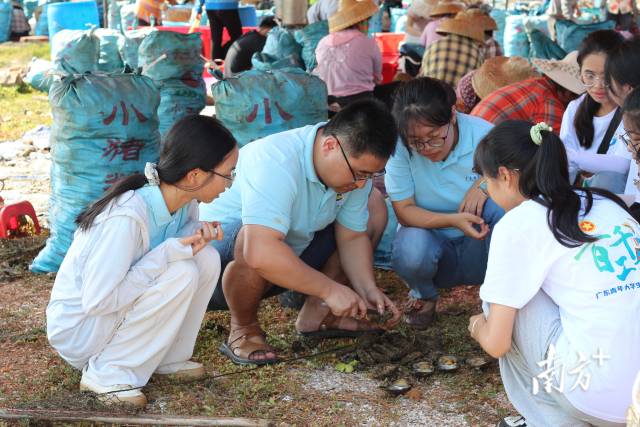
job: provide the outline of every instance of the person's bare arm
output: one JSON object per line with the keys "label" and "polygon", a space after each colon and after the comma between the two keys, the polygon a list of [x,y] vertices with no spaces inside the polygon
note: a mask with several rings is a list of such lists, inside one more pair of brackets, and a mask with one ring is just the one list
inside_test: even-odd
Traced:
{"label": "person's bare arm", "polygon": [[376,285],[373,268],[373,249],[368,235],[364,232],[357,232],[343,226],[338,222],[336,222],[335,229],[337,246],[342,268],[353,288],[365,301],[371,309],[375,309],[379,314],[383,314],[388,309],[392,314],[391,324],[395,324],[400,320],[401,314],[393,302]]}
{"label": "person's bare arm", "polygon": [[[454,227],[459,229],[466,235],[478,239],[483,239],[488,233],[488,227],[482,218],[466,212],[452,213],[453,214],[432,212],[417,206],[413,197],[400,201],[392,202],[393,207],[398,219],[399,223],[404,226],[431,229]],[[480,225],[481,231],[476,230],[473,226],[475,224]]]}
{"label": "person's bare arm", "polygon": [[468,329],[471,335],[489,355],[496,358],[500,358],[510,351],[512,340],[513,327],[517,310],[514,308],[498,304],[490,304],[489,315],[486,320],[483,313],[471,317]]}
{"label": "person's bare arm", "polygon": [[365,317],[366,313],[366,306],[364,301],[352,290],[346,286],[334,281],[322,273],[310,267],[301,260],[284,241],[285,236],[280,232],[265,226],[257,225],[246,225],[244,234],[243,257],[248,266],[254,269],[262,277],[268,281],[282,287],[320,298],[325,301],[334,314],[338,316]]}

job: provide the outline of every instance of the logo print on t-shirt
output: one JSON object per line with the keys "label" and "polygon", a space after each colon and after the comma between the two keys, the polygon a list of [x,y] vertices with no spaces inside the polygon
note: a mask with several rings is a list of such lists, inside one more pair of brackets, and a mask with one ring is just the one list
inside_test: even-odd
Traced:
{"label": "logo print on t-shirt", "polygon": [[584,233],[589,233],[595,231],[596,227],[594,223],[590,221],[584,220],[579,223],[580,230],[581,229]]}

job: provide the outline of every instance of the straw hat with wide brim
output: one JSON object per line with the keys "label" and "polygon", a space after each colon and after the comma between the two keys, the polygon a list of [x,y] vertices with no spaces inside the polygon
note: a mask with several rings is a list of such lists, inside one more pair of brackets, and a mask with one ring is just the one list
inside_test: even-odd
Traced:
{"label": "straw hat with wide brim", "polygon": [[455,34],[472,39],[480,43],[484,43],[484,30],[473,21],[465,18],[456,16],[455,18],[446,18],[442,20],[436,30],[437,33],[442,34]]}
{"label": "straw hat with wide brim", "polygon": [[339,6],[337,12],[333,15],[329,17],[329,31],[332,33],[343,30],[370,18],[372,16],[378,12],[378,8],[372,0],[340,0]]}
{"label": "straw hat with wide brim", "polygon": [[469,9],[463,12],[459,12],[456,16],[461,16],[466,19],[471,20],[479,26],[483,28],[483,31],[494,31],[498,29],[496,21],[480,9],[474,8],[476,9]]}
{"label": "straw hat with wide brim", "polygon": [[533,65],[541,72],[559,85],[572,92],[579,95],[585,92],[585,88],[580,79],[580,69],[577,60],[577,51],[572,51],[561,60],[549,60],[534,58],[532,61]]}
{"label": "straw hat with wide brim", "polygon": [[430,16],[435,17],[446,15],[454,15],[466,9],[464,3],[453,1],[443,1],[441,0],[436,6],[431,9]]}
{"label": "straw hat with wide brim", "polygon": [[505,86],[531,78],[540,76],[526,59],[521,57],[506,57],[500,56],[492,58],[486,60],[482,65],[474,74],[472,78],[472,85],[476,94],[482,99],[491,93]]}

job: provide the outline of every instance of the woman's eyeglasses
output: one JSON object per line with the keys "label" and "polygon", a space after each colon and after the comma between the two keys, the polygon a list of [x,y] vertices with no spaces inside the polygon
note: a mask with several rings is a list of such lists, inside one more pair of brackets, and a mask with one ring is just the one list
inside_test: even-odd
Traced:
{"label": "woman's eyeglasses", "polygon": [[423,150],[428,146],[433,148],[437,148],[441,147],[445,144],[449,134],[451,126],[451,121],[447,125],[447,129],[446,134],[442,137],[435,137],[428,140],[422,141],[417,140],[413,139],[408,142],[408,145],[413,149],[419,152]]}
{"label": "woman's eyeglasses", "polygon": [[581,75],[581,81],[584,87],[590,88],[596,86],[599,82],[603,88],[608,88],[609,86],[605,81],[605,77],[596,75],[591,73],[585,73]]}
{"label": "woman's eyeglasses", "polygon": [[213,170],[209,172],[213,174],[223,178],[227,181],[226,186],[227,188],[231,187],[231,186],[234,181],[236,177],[236,168],[232,169],[230,175],[227,175],[221,174]]}

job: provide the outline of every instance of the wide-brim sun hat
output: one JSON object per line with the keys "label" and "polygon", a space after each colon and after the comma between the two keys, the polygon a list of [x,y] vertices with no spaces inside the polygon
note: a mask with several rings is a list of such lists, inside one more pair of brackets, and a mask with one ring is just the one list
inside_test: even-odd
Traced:
{"label": "wide-brim sun hat", "polygon": [[491,93],[505,86],[532,78],[540,76],[526,58],[516,56],[510,57],[499,56],[493,58],[487,59],[477,71],[473,75],[471,82],[475,92],[479,98],[483,99]]}
{"label": "wide-brim sun hat", "polygon": [[430,13],[430,17],[437,17],[445,15],[454,15],[460,12],[465,10],[466,7],[464,3],[459,2],[455,1],[443,1],[441,0],[432,8]]}
{"label": "wide-brim sun hat", "polygon": [[413,0],[407,10],[407,14],[414,14],[412,15],[428,19],[432,10],[437,4],[437,0]]}
{"label": "wide-brim sun hat", "polygon": [[480,43],[484,43],[484,30],[472,21],[468,19],[456,16],[455,18],[446,18],[442,20],[436,30],[437,33],[442,34],[454,34],[466,37],[474,40]]}
{"label": "wide-brim sun hat", "polygon": [[580,69],[577,60],[578,51],[572,51],[561,60],[549,60],[536,58],[532,59],[533,65],[541,72],[559,85],[572,92],[579,95],[585,92],[585,88],[580,79]]}
{"label": "wide-brim sun hat", "polygon": [[340,0],[339,6],[337,12],[328,18],[329,26],[329,32],[332,33],[346,29],[358,23],[368,19],[378,12],[378,6],[371,0]]}
{"label": "wide-brim sun hat", "polygon": [[467,19],[471,20],[479,26],[483,28],[484,31],[496,31],[498,28],[496,21],[491,17],[485,13],[481,9],[476,8],[472,9],[469,9],[458,13],[456,16],[461,16]]}

